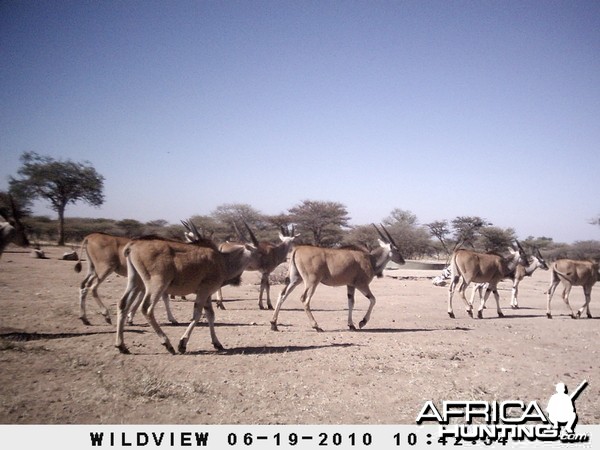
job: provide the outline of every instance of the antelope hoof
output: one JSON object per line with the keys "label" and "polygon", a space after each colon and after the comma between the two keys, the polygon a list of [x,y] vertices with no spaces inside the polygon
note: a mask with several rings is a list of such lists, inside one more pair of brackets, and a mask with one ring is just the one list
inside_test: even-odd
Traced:
{"label": "antelope hoof", "polygon": [[105,320],[108,324],[112,325],[112,322],[110,316],[105,316]]}
{"label": "antelope hoof", "polygon": [[468,315],[472,318],[473,318],[473,314],[472,310],[467,310]]}
{"label": "antelope hoof", "polygon": [[352,331],[356,331],[356,328],[354,324],[350,324],[349,326],[348,324],[349,329]]}
{"label": "antelope hoof", "polygon": [[261,304],[258,305],[260,310],[265,310],[264,306]]}
{"label": "antelope hoof", "polygon": [[449,317],[453,319],[455,318],[455,316],[453,312],[448,312]]}
{"label": "antelope hoof", "polygon": [[576,313],[578,314],[573,314],[571,315],[572,319],[576,319],[580,318],[580,312]]}
{"label": "antelope hoof", "polygon": [[123,344],[121,344],[116,346],[121,354],[130,354],[130,352],[127,347]]}
{"label": "antelope hoof", "polygon": [[217,343],[213,343],[214,348],[219,351],[223,351],[225,350],[221,343],[219,342],[215,342]]}
{"label": "antelope hoof", "polygon": [[590,318],[591,320],[592,316],[591,313],[587,313],[587,318]]}
{"label": "antelope hoof", "polygon": [[274,310],[274,308],[270,303],[267,308],[269,310]]}
{"label": "antelope hoof", "polygon": [[276,323],[272,322],[271,323],[271,330],[274,331],[279,331]]}
{"label": "antelope hoof", "polygon": [[498,317],[503,318],[504,316],[504,315],[500,310],[498,313]]}
{"label": "antelope hoof", "polygon": [[[187,349],[187,341],[183,339],[182,338],[179,342],[178,347],[178,352],[181,354],[185,354],[185,353]],[[167,346],[167,344],[164,345]],[[174,351],[173,354],[175,354]],[[170,347],[170,344],[169,345]],[[167,348],[168,350],[168,347]]]}
{"label": "antelope hoof", "polygon": [[87,318],[83,317],[81,318],[80,318],[84,325],[88,326],[92,325],[91,324]]}
{"label": "antelope hoof", "polygon": [[169,341],[163,343],[163,345],[172,355],[176,355],[177,353]]}
{"label": "antelope hoof", "polygon": [[477,315],[478,319],[482,319],[483,317],[482,310],[479,310]]}
{"label": "antelope hoof", "polygon": [[359,322],[359,328],[362,329],[367,323],[367,321],[363,319],[363,320],[360,321],[362,322]]}
{"label": "antelope hoof", "polygon": [[548,319],[552,319],[552,317],[551,313],[546,313],[546,315]]}
{"label": "antelope hoof", "polygon": [[217,308],[221,310],[226,310],[226,307],[225,309],[224,305],[219,303],[218,305],[217,303]]}

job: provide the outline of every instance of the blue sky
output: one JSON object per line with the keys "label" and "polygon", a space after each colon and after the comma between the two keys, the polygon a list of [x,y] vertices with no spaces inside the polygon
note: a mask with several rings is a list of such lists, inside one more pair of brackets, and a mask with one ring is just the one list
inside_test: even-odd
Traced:
{"label": "blue sky", "polygon": [[[498,226],[515,228],[518,237],[547,236],[563,242],[600,238],[600,228],[587,222],[600,214],[600,1],[586,1],[6,1],[0,4],[0,189],[7,189],[9,176],[17,173],[23,151],[32,151],[58,159],[90,162],[105,178],[105,204],[99,209],[80,204],[67,208],[67,215],[147,221],[161,218],[173,223],[196,214],[208,214],[224,203],[246,203],[267,214],[278,214],[306,199],[336,201],[346,205],[354,225],[380,221],[396,208],[412,211],[422,223],[468,215],[482,216]],[[41,206],[35,212],[55,217],[53,212]]]}

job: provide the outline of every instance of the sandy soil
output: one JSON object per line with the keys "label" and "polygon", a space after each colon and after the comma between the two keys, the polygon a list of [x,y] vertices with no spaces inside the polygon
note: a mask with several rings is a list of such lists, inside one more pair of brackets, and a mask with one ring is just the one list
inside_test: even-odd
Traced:
{"label": "sandy soil", "polygon": [[[553,320],[545,318],[545,291],[549,273],[539,271],[520,285],[520,310],[509,309],[510,284],[502,282],[500,296],[506,317],[498,319],[492,299],[481,320],[468,317],[459,298],[455,298],[454,307],[457,318],[452,321],[446,313],[447,287],[435,287],[430,280],[440,271],[391,270],[371,284],[377,301],[370,323],[362,330],[354,333],[347,329],[347,306],[345,288],[319,287],[312,302],[313,312],[324,333],[313,331],[299,301],[300,289],[294,291],[279,316],[279,332],[270,331],[271,312],[257,309],[257,273],[244,273],[242,286],[225,288],[226,311],[217,311],[217,335],[227,350],[217,353],[212,347],[206,325],[199,326],[192,335],[185,355],[170,356],[140,314],[124,336],[132,354],[123,356],[114,348],[114,327],[105,322],[93,300],[88,302],[89,327],[78,320],[78,286],[84,275],[73,272],[74,263],[58,259],[67,248],[45,248],[48,260],[34,259],[30,253],[12,247],[0,261],[0,423],[61,424],[412,424],[426,400],[519,400],[546,403],[560,380],[573,390],[584,378],[590,382],[576,402],[580,424],[600,424],[600,365],[599,352],[600,322],[595,319],[571,319],[558,295],[553,302]],[[192,314],[192,302],[172,301],[174,314],[182,324],[168,326],[162,305],[156,313],[175,346]],[[100,294],[115,318],[117,301],[125,287],[125,279],[112,275],[100,288]],[[357,296],[355,322],[360,321],[369,302]],[[574,308],[583,304],[582,288],[574,288],[571,295]],[[592,314],[600,317],[598,298],[592,300]],[[275,298],[281,289],[280,285],[273,288]]]}

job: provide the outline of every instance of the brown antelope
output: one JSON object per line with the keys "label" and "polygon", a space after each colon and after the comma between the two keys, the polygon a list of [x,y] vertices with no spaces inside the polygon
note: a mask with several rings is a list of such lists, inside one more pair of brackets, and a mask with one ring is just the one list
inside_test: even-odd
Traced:
{"label": "brown antelope", "polygon": [[[108,309],[101,300],[98,294],[98,287],[110,274],[115,273],[120,276],[127,276],[127,266],[123,251],[126,245],[130,242],[130,238],[96,232],[86,236],[81,244],[79,255],[87,254],[88,266],[86,276],[80,285],[80,294],[79,299],[80,313],[79,317],[85,325],[90,325],[86,312],[86,298],[90,288],[93,297],[100,309],[107,323],[112,323]],[[173,315],[167,298],[165,304],[168,320],[174,324],[178,323]],[[133,298],[134,303],[131,307],[128,316],[128,324],[132,323],[135,312],[139,304],[139,299],[137,303]],[[79,256],[74,268],[75,272],[80,273],[83,265]]]}
{"label": "brown antelope", "polygon": [[497,284],[515,270],[518,264],[524,265],[528,263],[526,254],[517,240],[518,251],[510,248],[511,257],[507,259],[497,254],[489,253],[480,253],[463,249],[456,250],[453,254],[451,260],[451,280],[448,298],[448,313],[451,318],[455,318],[452,307],[452,299],[456,285],[460,282],[459,292],[467,308],[466,312],[473,318],[472,306],[465,297],[465,291],[470,283],[489,283],[478,311],[478,318],[482,318],[485,303],[492,292],[496,301],[498,317],[503,317],[499,302],[499,296],[497,290]]}
{"label": "brown antelope", "polygon": [[[551,310],[550,306],[552,297],[559,283],[563,284],[564,288],[562,296],[564,301],[570,310],[572,319],[579,318],[585,308],[588,319],[592,317],[589,307],[591,299],[591,291],[593,286],[600,277],[600,267],[598,262],[567,259],[561,259],[552,263],[550,268],[551,272],[551,284],[547,291],[547,310],[546,314],[548,318],[552,318]],[[575,315],[569,303],[569,296],[572,286],[582,286],[585,298],[585,302]]]}
{"label": "brown antelope", "polygon": [[[261,310],[265,309],[263,305],[263,292],[266,292],[266,303],[269,310],[273,309],[270,297],[270,287],[269,276],[279,265],[285,261],[296,237],[301,236],[298,234],[294,234],[294,228],[292,227],[291,232],[282,226],[279,235],[281,242],[277,245],[264,241],[259,242],[247,223],[244,222],[253,243],[258,249],[258,257],[250,263],[246,269],[248,271],[257,271],[261,273],[261,281],[259,293],[258,305]],[[220,289],[217,294],[217,299],[216,303],[218,308],[225,309],[222,300],[222,293]],[[238,244],[226,242],[220,250],[230,248],[234,248]]]}
{"label": "brown antelope", "polygon": [[0,210],[0,215],[4,220],[4,222],[0,222],[0,257],[9,243],[13,243],[22,247],[29,247],[29,242],[25,232],[25,227],[20,220],[20,214],[17,209],[11,195],[7,195],[9,200],[12,212],[12,220],[1,211]]}
{"label": "brown antelope", "polygon": [[[517,265],[515,271],[509,274],[508,278],[513,280],[511,300],[511,308],[515,309],[519,309],[518,300],[518,287],[520,283],[525,277],[530,277],[539,268],[543,270],[547,270],[549,269],[547,264],[543,258],[537,247],[535,247],[532,255],[532,262],[527,266]],[[483,296],[483,290],[488,288],[488,283],[477,283],[474,287],[470,302],[469,303],[473,306],[475,294],[478,291],[480,302]]]}
{"label": "brown antelope", "polygon": [[404,264],[404,260],[397,246],[386,229],[382,225],[385,235],[374,225],[381,237],[379,241],[380,247],[370,252],[364,249],[355,247],[334,249],[303,245],[295,247],[292,251],[289,264],[289,277],[286,281],[286,285],[279,296],[271,322],[271,330],[277,331],[277,320],[279,312],[284,302],[295,287],[303,281],[305,289],[300,297],[312,328],[318,331],[322,331],[313,317],[310,307],[310,302],[317,287],[320,283],[330,286],[347,286],[348,311],[348,327],[352,330],[356,330],[352,318],[355,290],[357,289],[369,299],[370,304],[364,317],[359,324],[360,329],[364,327],[368,322],[376,301],[369,287],[374,276],[383,277],[383,271],[390,260],[398,264]]}
{"label": "brown antelope", "polygon": [[257,249],[248,245],[230,253],[221,253],[212,241],[201,237],[192,222],[186,224],[194,234],[195,244],[190,244],[158,238],[144,238],[134,239],[125,247],[124,252],[127,262],[128,281],[126,289],[118,305],[118,316],[116,338],[116,346],[121,353],[129,353],[123,339],[123,332],[125,321],[125,315],[132,298],[136,297],[143,284],[144,294],[141,311],[170,353],[175,354],[174,348],[154,317],[154,306],[166,293],[180,296],[195,293],[193,318],[179,342],[178,349],[180,353],[185,353],[190,336],[199,320],[203,307],[208,321],[213,346],[218,349],[223,348],[215,333],[214,326],[214,311],[212,307],[211,296],[223,285],[239,277]]}

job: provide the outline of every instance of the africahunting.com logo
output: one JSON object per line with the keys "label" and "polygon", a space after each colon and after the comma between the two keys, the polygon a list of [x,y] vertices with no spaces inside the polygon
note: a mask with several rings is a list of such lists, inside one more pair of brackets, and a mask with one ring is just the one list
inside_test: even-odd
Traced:
{"label": "africahunting.com logo", "polygon": [[499,402],[475,401],[443,401],[439,407],[432,401],[427,401],[422,408],[416,420],[416,424],[442,424],[439,440],[442,444],[454,440],[454,445],[463,440],[506,443],[510,441],[558,441],[568,443],[590,442],[589,434],[576,434],[575,429],[578,418],[574,402],[589,383],[585,379],[570,395],[565,383],[558,383],[555,387],[556,391],[549,399],[546,408],[542,408],[537,401],[525,402],[518,400],[511,400]]}

